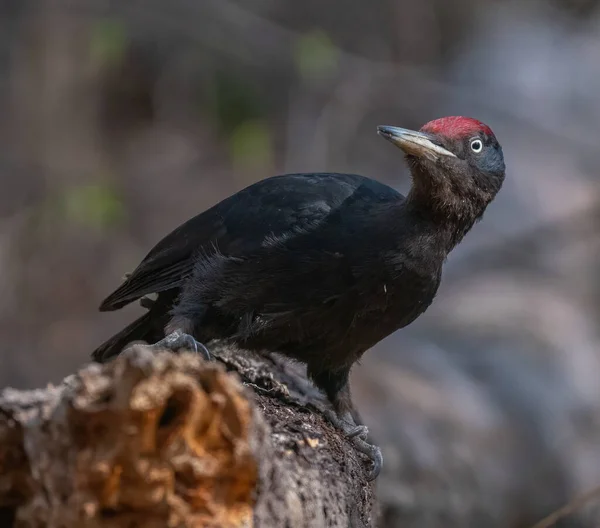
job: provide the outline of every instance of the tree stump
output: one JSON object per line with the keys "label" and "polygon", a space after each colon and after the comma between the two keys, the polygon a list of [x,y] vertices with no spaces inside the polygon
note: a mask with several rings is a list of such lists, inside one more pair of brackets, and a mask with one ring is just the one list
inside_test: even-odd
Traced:
{"label": "tree stump", "polygon": [[302,369],[274,355],[260,355],[213,342],[209,349],[220,361],[206,362],[194,354],[152,353],[143,345],[133,345],[108,365],[89,364],[58,386],[32,391],[5,389],[0,397],[0,527],[117,527],[242,527],[272,528],[367,527],[375,525],[374,484],[366,482],[366,460],[321,416],[324,398],[305,377]]}

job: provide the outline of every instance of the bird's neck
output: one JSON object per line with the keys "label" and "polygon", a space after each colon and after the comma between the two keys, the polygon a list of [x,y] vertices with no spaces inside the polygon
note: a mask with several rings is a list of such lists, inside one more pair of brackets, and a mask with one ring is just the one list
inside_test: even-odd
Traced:
{"label": "bird's neck", "polygon": [[463,238],[476,222],[481,218],[486,205],[483,197],[473,196],[461,196],[447,181],[439,180],[433,185],[425,178],[414,178],[412,187],[407,197],[406,204],[408,214],[420,219],[432,229],[445,247],[446,251],[450,252]]}

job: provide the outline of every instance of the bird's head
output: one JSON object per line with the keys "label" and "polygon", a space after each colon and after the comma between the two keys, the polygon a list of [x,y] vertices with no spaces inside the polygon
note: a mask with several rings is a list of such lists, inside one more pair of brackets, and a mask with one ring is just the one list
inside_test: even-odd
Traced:
{"label": "bird's head", "polygon": [[505,167],[502,149],[491,129],[480,121],[465,117],[456,116],[442,118],[427,123],[418,131],[389,126],[378,126],[378,133],[404,151],[413,177],[413,187],[408,197],[429,207],[437,213],[447,218],[458,216],[471,224],[479,218],[501,187],[505,176]]}

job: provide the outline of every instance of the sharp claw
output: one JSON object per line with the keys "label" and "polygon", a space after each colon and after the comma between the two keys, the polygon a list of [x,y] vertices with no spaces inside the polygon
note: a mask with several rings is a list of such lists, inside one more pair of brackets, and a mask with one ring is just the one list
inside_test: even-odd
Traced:
{"label": "sharp claw", "polygon": [[372,468],[367,472],[367,480],[371,481],[377,478],[383,466],[383,458],[381,450],[378,446],[365,442],[368,435],[368,429],[365,425],[357,426],[353,423],[339,417],[331,410],[327,409],[324,414],[329,421],[336,427],[342,430],[346,436],[357,450],[367,456],[370,460],[372,464]]}
{"label": "sharp claw", "polygon": [[368,429],[366,426],[360,425],[362,426],[357,426],[353,429],[347,432],[347,435],[346,433],[347,438],[352,439],[356,437],[360,438],[364,441],[368,435]]}
{"label": "sharp claw", "polygon": [[192,350],[201,355],[208,361],[211,360],[211,356],[206,346],[199,342],[191,335],[177,331],[171,333],[163,339],[151,346],[151,348],[158,349],[166,348],[173,351],[177,351],[181,349],[185,349]]}
{"label": "sharp claw", "polygon": [[194,338],[188,334],[184,334],[186,337],[186,341],[188,346],[193,349],[196,354],[202,355],[205,360],[210,361],[211,357],[210,353],[204,344],[200,343]]}
{"label": "sharp claw", "polygon": [[[196,341],[196,343],[202,350],[203,351],[199,353],[202,355],[203,355],[205,360],[207,361],[211,361],[212,359],[211,355],[207,347],[203,344]],[[196,350],[197,352],[199,351],[197,350]]]}
{"label": "sharp claw", "polygon": [[383,458],[381,450],[378,446],[372,445],[357,437],[354,437],[352,441],[355,448],[360,452],[366,455],[370,460],[372,464],[372,468],[367,474],[367,480],[371,481],[377,478],[383,466]]}
{"label": "sharp claw", "polygon": [[378,476],[382,468],[383,464],[383,458],[382,453],[380,448],[376,446],[372,446],[373,448],[372,455],[372,459],[373,467],[367,475],[367,479],[369,482],[375,480]]}

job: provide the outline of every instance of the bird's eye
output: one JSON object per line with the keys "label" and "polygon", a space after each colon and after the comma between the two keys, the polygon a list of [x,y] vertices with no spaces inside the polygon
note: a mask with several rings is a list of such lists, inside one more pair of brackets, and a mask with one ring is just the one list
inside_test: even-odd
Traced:
{"label": "bird's eye", "polygon": [[473,139],[470,144],[471,150],[476,153],[480,153],[481,152],[483,148],[483,144],[481,140],[479,139]]}

